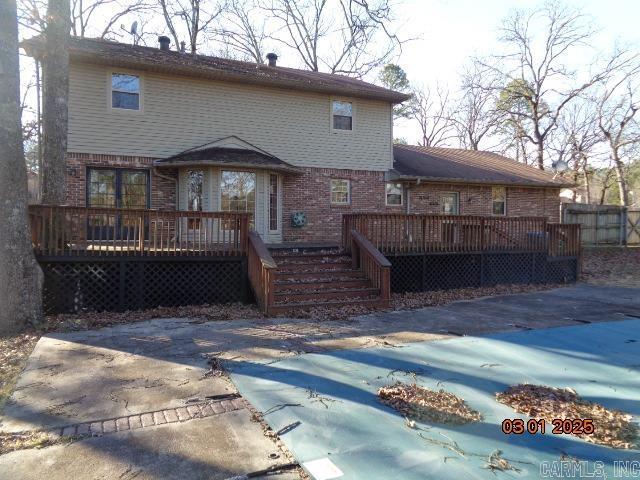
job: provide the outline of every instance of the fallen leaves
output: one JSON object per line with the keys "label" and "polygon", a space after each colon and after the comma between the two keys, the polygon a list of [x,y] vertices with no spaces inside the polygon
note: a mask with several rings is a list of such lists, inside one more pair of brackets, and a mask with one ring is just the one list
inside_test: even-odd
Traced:
{"label": "fallen leaves", "polygon": [[639,430],[637,425],[633,423],[631,415],[617,410],[610,410],[599,404],[582,399],[573,389],[567,388],[562,389],[547,386],[520,384],[508,388],[505,392],[497,393],[495,397],[498,401],[511,407],[517,412],[552,423],[553,419],[592,419],[595,429],[593,434],[576,433],[575,435],[582,438],[588,442],[624,449],[634,448],[638,438]]}
{"label": "fallen leaves", "polygon": [[43,448],[52,445],[62,443],[67,443],[74,440],[74,437],[61,437],[48,432],[36,431],[28,431],[30,432],[8,433],[0,432],[0,455],[13,451],[18,450],[37,448]]}
{"label": "fallen leaves", "polygon": [[582,272],[582,276],[585,281],[596,284],[604,284],[631,287],[640,287],[640,248],[610,247],[600,247],[596,248],[585,248],[583,252]]}
{"label": "fallen leaves", "polygon": [[378,390],[378,397],[382,403],[395,409],[409,419],[446,424],[455,424],[459,425],[482,420],[481,414],[468,406],[464,400],[454,394],[443,390],[435,391],[427,389],[416,384],[409,384],[398,382],[393,385],[382,387]]}
{"label": "fallen leaves", "polygon": [[24,367],[27,360],[39,338],[39,335],[26,333],[8,337],[0,337],[0,411],[11,392],[18,376]]}

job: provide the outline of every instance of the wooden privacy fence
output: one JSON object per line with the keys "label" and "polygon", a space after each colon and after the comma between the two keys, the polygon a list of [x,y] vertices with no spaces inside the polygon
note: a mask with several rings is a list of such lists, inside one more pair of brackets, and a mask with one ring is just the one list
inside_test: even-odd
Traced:
{"label": "wooden privacy fence", "polygon": [[562,219],[564,223],[579,223],[582,228],[582,244],[589,246],[612,245],[640,245],[640,210],[613,205],[575,204],[564,203],[562,207]]}
{"label": "wooden privacy fence", "polygon": [[247,249],[250,216],[245,213],[216,212],[166,211],[143,209],[88,208],[84,207],[32,205],[29,209],[32,243],[36,254],[43,256],[151,256],[165,255],[176,256],[196,255],[203,256],[226,255],[246,255]]}
{"label": "wooden privacy fence", "polygon": [[352,230],[356,230],[366,237],[377,249],[386,254],[421,253],[456,253],[516,251],[523,252],[561,252],[571,255],[577,254],[579,246],[575,239],[579,237],[579,226],[566,226],[560,230],[556,224],[549,224],[544,217],[496,217],[452,215],[364,214],[343,214],[343,247],[350,249]]}

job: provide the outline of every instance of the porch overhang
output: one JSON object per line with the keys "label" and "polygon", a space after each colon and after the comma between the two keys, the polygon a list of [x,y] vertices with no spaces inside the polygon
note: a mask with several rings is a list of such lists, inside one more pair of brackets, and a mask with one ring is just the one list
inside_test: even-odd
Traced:
{"label": "porch overhang", "polygon": [[164,159],[154,160],[154,166],[158,168],[208,167],[214,166],[226,168],[259,169],[297,175],[303,173],[302,169],[294,166],[276,157],[260,151],[241,148],[217,147],[210,147],[202,149],[189,150]]}

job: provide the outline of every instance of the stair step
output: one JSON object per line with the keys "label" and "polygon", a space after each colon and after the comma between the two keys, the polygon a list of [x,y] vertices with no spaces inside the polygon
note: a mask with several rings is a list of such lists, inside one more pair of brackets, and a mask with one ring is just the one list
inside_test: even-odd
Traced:
{"label": "stair step", "polygon": [[368,287],[370,288],[346,289],[332,289],[315,291],[311,290],[304,291],[284,292],[276,292],[275,297],[276,303],[282,303],[308,301],[335,300],[342,299],[350,299],[371,298],[379,294],[379,289]]}
{"label": "stair step", "polygon": [[341,288],[369,288],[371,285],[370,281],[365,278],[356,278],[346,277],[348,278],[336,279],[316,280],[312,278],[309,280],[303,278],[298,281],[287,281],[277,280],[275,283],[275,289],[276,293],[283,290],[294,290],[292,291],[302,290],[306,291],[311,290],[313,291],[329,289],[338,287]]}
{"label": "stair step", "polygon": [[335,255],[288,255],[274,256],[272,255],[278,265],[285,265],[293,263],[320,263],[343,262],[351,262],[351,257],[337,252]]}
{"label": "stair step", "polygon": [[302,270],[313,268],[319,269],[351,266],[351,258],[345,258],[337,257],[334,259],[327,259],[323,261],[317,260],[287,260],[283,261],[280,259],[276,260],[279,269]]}
{"label": "stair step", "polygon": [[332,308],[348,306],[362,306],[370,308],[388,308],[389,304],[378,297],[373,298],[363,299],[326,300],[328,301],[309,301],[282,303],[273,305],[270,309],[269,313],[273,315],[281,314],[289,312],[293,310],[306,310],[319,307],[332,307]]}
{"label": "stair step", "polygon": [[282,280],[290,279],[292,280],[308,278],[338,279],[343,278],[364,278],[363,272],[361,270],[349,268],[336,268],[332,270],[294,270],[290,271],[285,269],[284,271],[279,269],[276,272],[276,280]]}
{"label": "stair step", "polygon": [[278,264],[278,273],[291,272],[329,272],[333,271],[338,272],[349,270],[351,270],[351,262],[333,262],[331,263],[289,264]]}
{"label": "stair step", "polygon": [[302,251],[304,250],[297,251],[283,250],[273,249],[269,251],[273,258],[295,258],[297,257],[310,258],[332,256],[337,256],[344,255],[343,251],[339,249],[331,250],[320,250]]}

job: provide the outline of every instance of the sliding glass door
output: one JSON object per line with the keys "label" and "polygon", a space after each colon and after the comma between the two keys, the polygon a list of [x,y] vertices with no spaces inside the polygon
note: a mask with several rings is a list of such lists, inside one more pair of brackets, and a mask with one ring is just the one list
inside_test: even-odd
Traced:
{"label": "sliding glass door", "polygon": [[[149,174],[147,170],[92,168],[87,169],[87,206],[93,208],[145,209],[150,207],[149,188]],[[141,227],[138,215],[133,215],[106,213],[91,215],[88,221],[88,240],[126,239],[136,238]]]}

